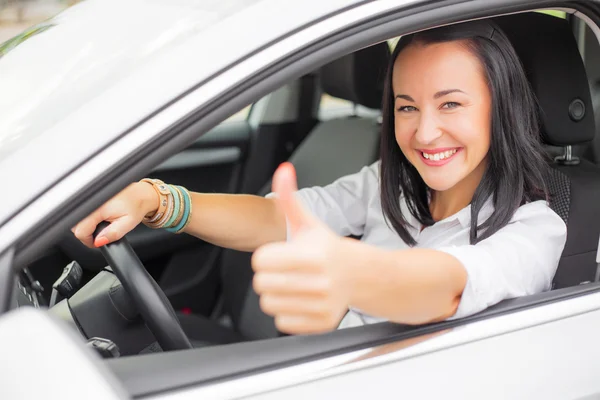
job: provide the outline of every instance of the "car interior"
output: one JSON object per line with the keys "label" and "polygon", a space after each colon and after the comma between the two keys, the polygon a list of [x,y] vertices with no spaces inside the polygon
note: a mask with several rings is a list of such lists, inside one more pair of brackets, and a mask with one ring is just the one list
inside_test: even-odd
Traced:
{"label": "car interior", "polygon": [[[280,163],[288,159],[296,167],[299,188],[326,184],[376,161],[379,156],[380,107],[384,74],[390,59],[392,42],[382,42],[346,55],[279,88],[233,116],[199,138],[194,144],[155,168],[150,176],[200,192],[268,194],[270,190],[270,177]],[[583,286],[596,280],[598,240],[600,236],[600,214],[594,209],[600,200],[600,142],[596,134],[600,113],[600,50],[597,38],[584,22],[571,15],[561,16],[533,12],[496,17],[496,21],[509,37],[521,59],[540,106],[543,137],[552,171],[548,178],[551,208],[567,223],[568,237],[554,281],[554,290]],[[194,348],[281,337],[272,319],[260,310],[257,296],[252,287],[251,254],[219,248],[188,235],[176,235],[140,226],[126,236],[135,252],[170,302],[185,333]],[[25,303],[33,297],[42,307],[57,302],[50,310],[66,319],[86,338],[108,338],[118,346],[120,356],[162,351],[99,251],[86,248],[66,231],[58,243],[31,264],[20,276],[18,303]],[[68,274],[72,287],[57,294],[57,283]],[[71,271],[82,271],[76,278]]]}

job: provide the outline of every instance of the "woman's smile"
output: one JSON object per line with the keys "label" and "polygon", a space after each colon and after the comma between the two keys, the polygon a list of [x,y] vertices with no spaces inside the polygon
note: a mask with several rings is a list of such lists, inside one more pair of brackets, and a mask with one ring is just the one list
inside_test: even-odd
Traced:
{"label": "woman's smile", "polygon": [[445,147],[447,148],[425,149],[421,149],[417,150],[422,162],[427,165],[437,167],[442,166],[452,161],[455,157],[463,149],[460,147]]}

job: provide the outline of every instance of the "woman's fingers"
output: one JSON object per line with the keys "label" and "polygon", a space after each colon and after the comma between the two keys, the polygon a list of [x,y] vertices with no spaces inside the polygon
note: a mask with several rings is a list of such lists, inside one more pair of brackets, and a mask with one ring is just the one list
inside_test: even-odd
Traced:
{"label": "woman's fingers", "polygon": [[296,184],[295,175],[292,166],[284,164],[278,170],[274,177],[273,186],[278,195],[277,200],[285,213],[293,236],[291,241],[266,244],[255,251],[252,258],[252,266],[255,272],[253,283],[253,288],[260,296],[261,309],[266,313],[274,316],[278,329],[284,332],[297,334],[326,332],[335,328],[348,306],[346,291],[339,277],[337,257],[340,250],[338,237],[300,205],[294,195]]}
{"label": "woman's fingers", "polygon": [[[102,246],[120,239],[126,234],[137,226],[143,219],[145,210],[142,209],[141,202],[143,195],[140,191],[140,185],[132,184],[112,198],[91,214],[76,225],[72,230],[75,236],[87,246],[93,248]],[[111,224],[101,231],[94,240],[93,233],[98,225],[101,221],[106,221]]]}
{"label": "woman's fingers", "polygon": [[294,295],[283,295],[269,294],[260,297],[260,306],[264,313],[272,316],[279,315],[302,315],[307,314],[315,317],[324,318],[329,314],[330,310],[320,297]]}
{"label": "woman's fingers", "polygon": [[272,243],[262,246],[255,251],[250,262],[255,272],[264,271],[281,271],[283,270],[312,271],[321,269],[326,260],[326,256],[325,252],[322,248],[319,238],[315,237],[316,243],[280,242]]}
{"label": "woman's fingers", "polygon": [[260,306],[265,313],[274,316],[278,329],[283,332],[297,334],[320,333],[335,329],[348,307],[347,291],[333,270],[332,260],[328,260],[327,254],[335,244],[316,234],[303,235],[314,231],[308,230],[302,234],[302,239],[291,243],[275,243],[264,246],[255,252],[252,260],[254,271],[253,288],[260,297]]}
{"label": "woman's fingers", "polygon": [[276,327],[279,331],[290,334],[316,334],[329,332],[335,329],[338,325],[343,315],[338,318],[328,318],[318,317],[308,314],[297,315],[295,314],[279,314],[274,317]]}
{"label": "woman's fingers", "polygon": [[94,247],[100,247],[118,240],[123,237],[138,224],[128,216],[123,216],[111,222],[109,226],[102,230],[97,236],[94,242]]}
{"label": "woman's fingers", "polygon": [[274,317],[278,330],[288,333],[297,334],[310,334],[327,332],[336,328],[343,317],[344,312],[336,312],[336,308],[319,297],[292,295],[280,295],[268,294],[260,297],[260,307],[265,313]]}
{"label": "woman's fingers", "polygon": [[[111,221],[110,217],[103,217],[101,213],[95,212],[79,223],[72,229],[73,235],[88,247],[93,248],[100,247],[118,240],[124,236],[136,226],[137,222],[127,215],[119,217]],[[94,240],[93,234],[97,226],[103,221],[110,222],[110,225],[103,229]]]}
{"label": "woman's fingers", "polygon": [[72,230],[73,233],[77,239],[78,239],[88,247],[93,248],[95,247],[94,243],[93,234],[98,224],[103,221],[100,211],[96,211],[78,223]]}
{"label": "woman's fingers", "polygon": [[322,274],[315,274],[303,272],[292,272],[284,270],[280,272],[270,271],[272,272],[260,272],[255,274],[253,280],[253,287],[257,294],[261,295],[266,293],[273,294],[290,294],[309,295],[322,297],[327,295],[331,288],[331,283],[326,275]]}

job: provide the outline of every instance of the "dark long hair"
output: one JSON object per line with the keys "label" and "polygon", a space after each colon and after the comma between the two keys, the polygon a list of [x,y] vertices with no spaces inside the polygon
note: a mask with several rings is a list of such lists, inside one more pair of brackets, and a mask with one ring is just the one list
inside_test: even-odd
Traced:
{"label": "dark long hair", "polygon": [[[537,103],[519,58],[509,40],[496,24],[486,19],[437,28],[402,37],[394,50],[385,80],[383,104],[383,117],[381,141],[381,199],[383,212],[386,220],[407,244],[414,246],[416,242],[407,229],[407,221],[402,213],[399,200],[402,193],[410,212],[422,225],[429,226],[435,224],[429,209],[428,188],[416,169],[409,163],[397,144],[394,129],[394,95],[392,87],[393,65],[400,52],[412,43],[427,44],[464,40],[467,47],[479,60],[483,67],[492,99],[491,138],[487,167],[471,201],[470,243],[474,244],[489,237],[507,224],[517,209],[523,204],[534,200],[547,199],[547,192],[544,180],[548,168],[541,145]],[[479,212],[486,201],[492,196],[495,211],[484,223],[478,225]]]}

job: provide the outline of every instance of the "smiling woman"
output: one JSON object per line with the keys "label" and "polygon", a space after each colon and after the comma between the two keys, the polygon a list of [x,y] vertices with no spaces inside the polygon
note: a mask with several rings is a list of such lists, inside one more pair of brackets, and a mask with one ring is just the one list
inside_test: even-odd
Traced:
{"label": "smiling woman", "polygon": [[[549,289],[567,236],[564,221],[548,207],[535,104],[526,76],[511,44],[492,21],[479,21],[445,27],[402,37],[392,56],[385,87],[380,161],[327,186],[297,190],[295,172],[291,164],[282,165],[273,178],[273,195],[264,197],[189,193],[185,188],[149,179],[133,184],[74,227],[74,234],[87,245],[99,247],[119,239],[143,221],[148,227],[191,234],[216,245],[253,252],[254,288],[259,295],[262,311],[273,316],[279,330],[290,333],[313,333],[382,320],[418,324],[471,315],[504,299],[533,294]],[[97,225],[105,219],[112,224],[93,237]],[[346,239],[348,235],[361,236],[361,241]]]}

